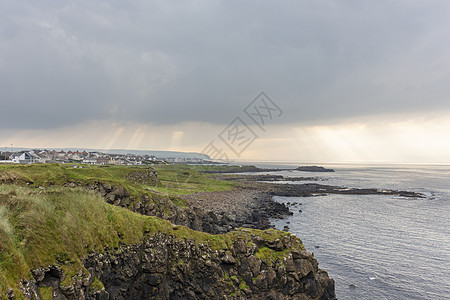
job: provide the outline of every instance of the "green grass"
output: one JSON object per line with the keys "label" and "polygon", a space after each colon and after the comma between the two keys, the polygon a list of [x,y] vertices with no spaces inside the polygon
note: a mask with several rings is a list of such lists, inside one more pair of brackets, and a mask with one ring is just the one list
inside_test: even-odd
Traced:
{"label": "green grass", "polygon": [[[274,241],[278,239],[280,239],[284,237],[290,237],[292,233],[277,230],[275,229],[268,229],[263,231],[254,229],[246,228],[239,231],[235,231],[228,233],[235,238],[241,239],[247,235],[248,233],[260,236],[261,237],[266,241]],[[249,244],[252,243],[250,240]]]}
{"label": "green grass", "polygon": [[153,191],[173,196],[180,195],[189,194],[206,191],[221,191],[233,189],[235,185],[233,182],[213,179],[207,174],[200,173],[193,166],[181,165],[158,165],[154,167],[157,171],[159,180],[156,184],[152,183],[144,183],[134,181],[127,176],[131,173],[144,170],[150,167],[128,166],[109,166],[79,165],[83,168],[72,168],[73,164],[35,164],[31,165],[0,165],[0,182],[5,182],[14,181],[14,183],[23,185],[27,184],[36,187],[41,186],[46,187],[54,185],[60,186],[72,182],[76,183],[80,185],[85,185],[96,182],[104,182],[122,186],[130,192],[131,196],[138,198],[143,194]]}
{"label": "green grass", "polygon": [[242,290],[243,291],[249,289],[248,285],[246,284],[244,280],[241,279],[239,287],[241,291]]}
{"label": "green grass", "polygon": [[278,262],[282,261],[283,257],[285,257],[289,252],[288,248],[281,251],[276,251],[267,247],[260,247],[255,255],[255,257],[264,261],[265,261],[268,266],[271,266],[277,262]]}
{"label": "green grass", "polygon": [[217,191],[232,190],[236,185],[232,182],[213,179],[207,174],[203,174],[191,169],[184,165],[168,166],[157,166],[158,178],[150,175],[150,180],[140,180],[136,174],[144,174],[155,169],[147,166],[109,166],[79,165],[75,169],[72,164],[35,164],[31,165],[0,165],[0,184],[11,183],[22,186],[45,188],[56,186],[75,186],[92,188],[106,183],[114,187],[122,187],[129,193],[129,197],[122,199],[119,205],[134,210],[138,203],[141,207],[151,201],[154,205],[153,214],[170,216],[173,209],[173,205],[181,207],[186,206],[185,201],[181,196],[187,194],[208,191]]}
{"label": "green grass", "polygon": [[157,171],[161,186],[150,188],[153,190],[166,193],[173,195],[180,194],[190,194],[200,192],[224,191],[233,189],[235,186],[234,182],[214,179],[207,174],[199,173],[203,170],[204,166],[196,166],[180,164],[176,165],[158,165],[154,167]]}
{"label": "green grass", "polygon": [[30,269],[40,266],[44,266],[58,262],[69,264],[76,269],[80,269],[80,257],[92,251],[102,252],[106,248],[118,247],[119,242],[129,244],[136,243],[142,240],[143,234],[146,230],[161,231],[169,231],[171,227],[170,223],[154,218],[141,216],[125,209],[106,204],[99,195],[79,189],[72,189],[56,187],[44,192],[36,189],[5,185],[0,187],[0,291],[4,294],[6,288],[14,286],[20,278],[27,277]]}
{"label": "green grass", "polygon": [[238,172],[249,171],[249,172],[257,170],[258,168],[254,166],[250,165],[245,165],[241,166],[237,165],[193,165],[179,164],[176,164],[172,165],[165,165],[167,166],[162,165],[156,166],[158,167],[172,169],[180,169],[178,168],[194,170],[200,172],[211,172],[220,171],[225,172],[223,171],[230,172]]}
{"label": "green grass", "polygon": [[145,168],[130,166],[101,166],[83,165],[82,168],[75,168],[68,164],[34,164],[32,165],[0,165],[0,182],[8,182],[8,178],[13,178],[15,184],[32,186],[36,187],[40,186],[44,187],[53,186],[61,186],[72,182],[80,185],[84,185],[99,182],[104,182],[122,186],[137,196],[142,184],[133,181],[128,178],[129,174],[136,171],[141,171]]}
{"label": "green grass", "polygon": [[96,277],[95,278],[94,276],[93,281],[90,287],[90,290],[94,292],[97,291],[101,291],[104,287],[103,283]]}
{"label": "green grass", "polygon": [[42,300],[52,300],[52,296],[53,288],[51,287],[39,287],[38,291],[39,295]]}

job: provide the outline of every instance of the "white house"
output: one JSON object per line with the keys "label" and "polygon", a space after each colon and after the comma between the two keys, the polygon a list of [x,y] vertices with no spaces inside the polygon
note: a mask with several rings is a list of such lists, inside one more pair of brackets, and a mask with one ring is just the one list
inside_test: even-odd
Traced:
{"label": "white house", "polygon": [[34,153],[27,152],[23,152],[21,153],[16,153],[12,154],[10,158],[13,163],[30,164],[40,162],[40,157],[34,154]]}
{"label": "white house", "polygon": [[82,163],[87,164],[97,164],[97,158],[95,157],[91,157],[93,158],[85,158],[82,162]]}

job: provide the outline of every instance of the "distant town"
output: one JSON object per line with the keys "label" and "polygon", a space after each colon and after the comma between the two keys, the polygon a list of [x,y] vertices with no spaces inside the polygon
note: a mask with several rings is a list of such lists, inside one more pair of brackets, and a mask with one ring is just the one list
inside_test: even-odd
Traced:
{"label": "distant town", "polygon": [[30,164],[41,163],[75,163],[99,165],[147,165],[156,164],[179,163],[210,163],[212,162],[202,158],[182,157],[156,157],[155,155],[141,154],[134,154],[130,153],[126,154],[121,154],[105,153],[97,151],[92,151],[88,152],[84,150],[82,151],[75,150],[75,151],[70,150],[66,151],[62,150],[32,149],[34,150],[8,151],[0,152],[0,163]]}

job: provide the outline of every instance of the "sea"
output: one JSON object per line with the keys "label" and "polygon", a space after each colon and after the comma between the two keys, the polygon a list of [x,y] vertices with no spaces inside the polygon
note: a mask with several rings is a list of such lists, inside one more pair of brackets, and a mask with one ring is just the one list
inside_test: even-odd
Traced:
{"label": "sea", "polygon": [[[294,214],[281,220],[272,220],[273,224],[280,230],[289,225],[289,231],[297,236],[302,240],[307,251],[313,252],[319,263],[319,267],[328,271],[330,277],[334,279],[337,299],[450,299],[450,165],[371,165],[349,164],[322,164],[322,166],[335,169],[335,173],[314,173],[295,171],[267,172],[288,177],[318,177],[317,183],[355,188],[370,188],[403,190],[423,193],[425,198],[408,198],[384,195],[333,195],[306,197],[274,197],[275,201],[294,204],[290,207]],[[255,164],[261,167],[271,168],[275,167],[282,168],[296,167],[299,165]],[[295,184],[309,183],[292,181]]]}

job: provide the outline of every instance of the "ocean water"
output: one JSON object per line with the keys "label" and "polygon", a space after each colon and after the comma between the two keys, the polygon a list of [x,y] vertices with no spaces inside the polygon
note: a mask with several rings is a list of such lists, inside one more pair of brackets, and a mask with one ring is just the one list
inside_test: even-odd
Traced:
{"label": "ocean water", "polygon": [[286,224],[290,227],[289,231],[301,238],[307,250],[313,252],[319,263],[319,267],[326,270],[335,281],[337,299],[450,299],[450,166],[404,165],[376,166],[348,165],[324,165],[335,169],[336,173],[311,173],[292,171],[285,171],[273,173],[288,176],[308,176],[321,178],[323,184],[367,188],[394,189],[421,192],[427,196],[422,199],[411,199],[392,196],[368,195],[332,195],[313,197],[275,197],[275,201],[296,203],[291,209],[295,214],[282,220],[272,220],[277,228],[282,229]]}

